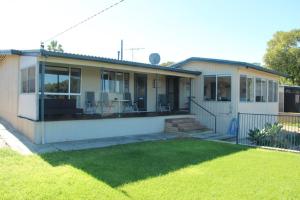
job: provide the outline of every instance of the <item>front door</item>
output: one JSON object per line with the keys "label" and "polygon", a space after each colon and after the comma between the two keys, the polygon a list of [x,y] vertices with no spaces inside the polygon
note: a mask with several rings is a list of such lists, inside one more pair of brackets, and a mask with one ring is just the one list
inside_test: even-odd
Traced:
{"label": "front door", "polygon": [[168,100],[170,104],[171,110],[174,111],[178,111],[179,109],[179,78],[177,77],[171,77],[171,76],[166,78],[166,91]]}
{"label": "front door", "polygon": [[135,91],[135,101],[137,104],[138,110],[141,111],[147,111],[147,75],[141,74],[135,74],[135,87],[134,85]]}

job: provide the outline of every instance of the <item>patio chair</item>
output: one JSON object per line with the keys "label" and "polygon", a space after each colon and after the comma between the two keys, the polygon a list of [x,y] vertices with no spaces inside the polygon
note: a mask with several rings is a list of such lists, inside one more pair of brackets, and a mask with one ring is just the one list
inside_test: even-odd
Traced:
{"label": "patio chair", "polygon": [[109,94],[107,92],[103,92],[102,94],[101,92],[101,101],[102,111],[104,114],[104,110],[102,109],[107,108],[108,108],[107,112],[105,113],[111,113],[112,107],[113,107],[112,103],[109,98]]}
{"label": "patio chair", "polygon": [[160,94],[158,97],[159,108],[160,112],[169,112],[171,111],[171,107],[169,102],[168,101],[167,96],[163,94]]}
{"label": "patio chair", "polygon": [[138,108],[136,102],[132,102],[131,93],[126,92],[125,94],[124,92],[124,97],[123,95],[124,100],[128,100],[126,103],[125,101],[123,105],[124,107],[124,112],[131,112],[138,111]]}
{"label": "patio chair", "polygon": [[89,91],[85,93],[85,112],[88,114],[92,114],[96,113],[97,106],[96,105],[95,96],[95,92],[93,92]]}

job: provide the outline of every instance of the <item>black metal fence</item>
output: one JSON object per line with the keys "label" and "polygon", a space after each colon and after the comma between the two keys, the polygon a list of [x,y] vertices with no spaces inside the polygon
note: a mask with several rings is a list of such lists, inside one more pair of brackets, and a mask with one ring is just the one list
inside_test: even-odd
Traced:
{"label": "black metal fence", "polygon": [[294,150],[300,151],[300,115],[284,114],[275,115],[261,114],[239,113],[238,118],[239,125],[238,126],[238,132],[236,142],[239,144],[262,146],[264,146]]}

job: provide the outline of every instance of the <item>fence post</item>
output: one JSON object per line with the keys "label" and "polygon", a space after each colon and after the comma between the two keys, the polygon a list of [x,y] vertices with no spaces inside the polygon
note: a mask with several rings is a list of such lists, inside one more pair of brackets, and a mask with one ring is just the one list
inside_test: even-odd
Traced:
{"label": "fence post", "polygon": [[240,112],[238,112],[237,124],[237,128],[236,139],[236,144],[239,144],[239,134],[240,120]]}

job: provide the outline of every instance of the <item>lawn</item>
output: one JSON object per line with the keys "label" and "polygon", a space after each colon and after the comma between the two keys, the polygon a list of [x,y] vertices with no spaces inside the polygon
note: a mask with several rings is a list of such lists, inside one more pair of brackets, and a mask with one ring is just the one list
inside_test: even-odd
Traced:
{"label": "lawn", "polygon": [[56,199],[114,199],[118,200],[125,199],[166,199],[177,200],[200,199],[300,199],[300,154],[248,148],[242,146],[196,140],[180,139],[168,141],[137,143],[106,148],[80,151],[51,153],[38,156],[22,156],[8,149],[0,149],[0,199]]}

